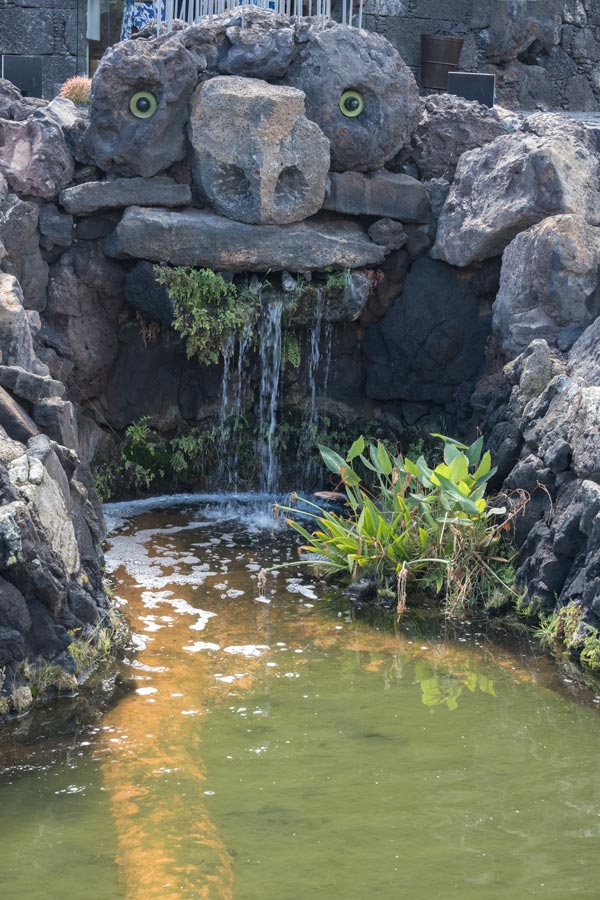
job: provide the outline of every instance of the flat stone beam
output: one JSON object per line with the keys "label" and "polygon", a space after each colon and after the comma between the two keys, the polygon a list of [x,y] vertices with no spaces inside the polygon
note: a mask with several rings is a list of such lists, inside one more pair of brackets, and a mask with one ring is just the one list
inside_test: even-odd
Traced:
{"label": "flat stone beam", "polygon": [[108,256],[120,258],[135,258],[176,265],[203,266],[216,270],[236,272],[253,271],[259,272],[286,270],[292,272],[317,271],[329,268],[349,269],[378,264],[384,261],[385,249],[369,240],[361,225],[355,222],[320,217],[288,225],[255,225],[241,223],[204,210],[188,209],[176,212],[162,209],[131,207],[126,210],[120,223],[104,244]]}
{"label": "flat stone beam", "polygon": [[406,175],[393,173],[379,173],[371,175],[364,175],[358,172],[331,173],[330,174],[330,188],[324,204],[325,209],[352,215],[366,215],[390,218],[405,223],[428,223],[431,219],[431,206],[429,194],[425,186],[414,178]]}
{"label": "flat stone beam", "polygon": [[144,206],[180,207],[189,205],[192,199],[190,186],[176,182],[171,178],[163,176],[148,178],[138,177],[86,182],[76,186],[67,188],[60,193],[59,201],[67,212],[73,215],[87,215],[113,209],[135,206]]}

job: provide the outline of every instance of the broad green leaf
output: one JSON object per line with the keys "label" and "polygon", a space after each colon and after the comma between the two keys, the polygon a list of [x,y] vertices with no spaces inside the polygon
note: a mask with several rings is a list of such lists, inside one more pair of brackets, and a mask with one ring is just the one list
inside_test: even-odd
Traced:
{"label": "broad green leaf", "polygon": [[470,466],[473,467],[479,465],[483,448],[483,436],[480,436],[477,440],[470,445],[466,452]]}
{"label": "broad green leaf", "polygon": [[449,466],[457,456],[461,454],[461,450],[454,444],[447,442],[444,446],[444,462]]}
{"label": "broad green leaf", "polygon": [[415,477],[420,477],[421,471],[417,464],[411,461],[407,456],[404,461],[404,467],[407,472]]}
{"label": "broad green leaf", "polygon": [[363,454],[365,447],[365,441],[363,436],[361,434],[353,443],[346,457],[346,461],[350,463],[359,455]]}
{"label": "broad green leaf", "polygon": [[448,437],[439,433],[431,433],[431,436],[440,440],[445,444],[450,444],[457,447],[461,450],[468,450],[468,446],[454,439]]}
{"label": "broad green leaf", "polygon": [[321,445],[318,446],[318,447],[324,462],[328,469],[336,475],[340,473],[341,468],[346,465],[346,461],[338,454],[334,451]]}
{"label": "broad green leaf", "polygon": [[372,464],[364,455],[360,455],[360,459],[363,465],[369,470],[374,472],[378,471],[376,469]]}
{"label": "broad green leaf", "polygon": [[452,461],[450,465],[450,477],[452,481],[456,483],[463,482],[468,476],[468,460],[464,453],[458,453]]}
{"label": "broad green leaf", "polygon": [[380,470],[384,475],[390,475],[393,469],[393,465],[390,457],[383,443],[379,440],[377,447],[377,459]]}
{"label": "broad green leaf", "polygon": [[473,475],[473,476],[476,481],[485,476],[490,472],[491,468],[491,455],[489,451],[486,451]]}
{"label": "broad green leaf", "polygon": [[361,479],[354,471],[351,466],[346,465],[342,465],[340,472],[340,476],[343,483],[348,486],[354,487],[360,484]]}

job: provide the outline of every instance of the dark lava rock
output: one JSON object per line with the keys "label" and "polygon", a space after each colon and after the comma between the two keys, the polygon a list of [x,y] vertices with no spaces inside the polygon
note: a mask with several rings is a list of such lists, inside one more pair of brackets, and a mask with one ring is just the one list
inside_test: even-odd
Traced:
{"label": "dark lava rock", "polygon": [[359,172],[331,172],[330,177],[330,188],[323,207],[336,212],[355,215],[381,216],[409,223],[428,223],[431,218],[431,205],[429,193],[423,184],[409,176],[385,171],[365,175]]}
{"label": "dark lava rock", "polygon": [[142,312],[147,319],[163,324],[170,325],[173,319],[174,310],[173,303],[165,286],[159,285],[156,279],[153,264],[141,260],[127,275],[125,279],[125,296],[127,301]]}
{"label": "dark lava rock", "polygon": [[367,329],[363,349],[368,361],[367,395],[373,399],[423,401],[445,404],[451,400],[459,386],[475,377],[483,361],[485,345],[490,331],[490,316],[480,310],[480,298],[470,289],[469,280],[448,265],[422,257],[414,265],[407,277],[402,293],[381,322]]}

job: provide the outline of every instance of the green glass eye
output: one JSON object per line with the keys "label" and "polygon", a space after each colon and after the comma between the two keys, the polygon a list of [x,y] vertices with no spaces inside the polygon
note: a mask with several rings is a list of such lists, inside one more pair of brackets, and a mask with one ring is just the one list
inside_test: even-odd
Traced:
{"label": "green glass eye", "polygon": [[139,118],[149,118],[156,112],[157,106],[157,101],[155,95],[148,91],[141,91],[135,93],[131,98],[129,105],[130,110],[133,115]]}
{"label": "green glass eye", "polygon": [[344,116],[352,118],[360,115],[364,109],[364,100],[361,94],[353,90],[347,90],[341,95],[339,106],[341,111]]}

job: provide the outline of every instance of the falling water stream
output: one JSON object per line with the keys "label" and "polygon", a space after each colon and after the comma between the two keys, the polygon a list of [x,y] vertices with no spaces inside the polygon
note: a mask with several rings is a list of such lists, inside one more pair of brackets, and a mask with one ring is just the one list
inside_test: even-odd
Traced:
{"label": "falling water stream", "polygon": [[297,900],[309,897],[432,900],[597,900],[600,785],[596,776],[600,730],[597,705],[557,678],[550,663],[525,643],[501,646],[467,623],[453,635],[421,611],[405,621],[398,636],[353,620],[343,599],[333,603],[309,570],[283,569],[259,588],[259,567],[297,559],[295,540],[269,516],[269,498],[249,495],[161,498],[109,507],[108,568],[134,633],[122,668],[135,689],[93,725],[79,725],[73,712],[64,731],[53,723],[61,708],[39,712],[38,741],[19,739],[22,722],[0,737],[0,896],[16,900]]}
{"label": "falling water stream", "polygon": [[279,299],[265,303],[259,325],[260,343],[260,368],[261,374],[259,404],[259,447],[261,489],[272,493],[278,486],[279,465],[275,437],[279,396],[282,355],[282,327],[283,301]]}

